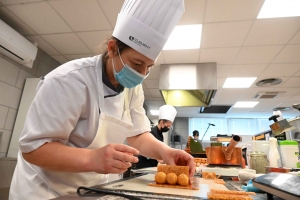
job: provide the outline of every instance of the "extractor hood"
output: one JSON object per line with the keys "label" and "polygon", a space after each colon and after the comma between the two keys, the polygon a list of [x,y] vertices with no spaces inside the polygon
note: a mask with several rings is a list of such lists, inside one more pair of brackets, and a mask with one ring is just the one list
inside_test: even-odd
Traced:
{"label": "extractor hood", "polygon": [[166,104],[174,106],[189,107],[209,107],[216,93],[217,89],[217,75],[216,62],[213,63],[202,63],[180,64],[164,64],[160,65],[160,72],[159,89],[161,93]]}

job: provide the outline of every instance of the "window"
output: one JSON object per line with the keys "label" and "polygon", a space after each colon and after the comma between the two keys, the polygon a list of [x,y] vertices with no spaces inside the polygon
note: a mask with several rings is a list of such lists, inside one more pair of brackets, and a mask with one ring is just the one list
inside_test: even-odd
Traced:
{"label": "window", "polygon": [[255,119],[228,119],[229,125],[229,134],[240,135],[253,135],[257,133],[256,124],[256,123]]}
{"label": "window", "polygon": [[[192,136],[192,132],[195,130],[199,130],[199,140],[201,140],[206,131],[206,134],[202,140],[209,141],[211,136],[216,136],[217,134],[226,135],[230,135],[234,134],[243,136],[245,138],[249,138],[246,140],[251,140],[251,137],[248,137],[265,131],[270,130],[269,124],[270,125],[275,122],[270,121],[267,119],[249,119],[241,118],[243,119],[225,118],[189,118],[189,136]],[[213,124],[216,126],[209,126],[209,124]]]}
{"label": "window", "polygon": [[257,119],[257,133],[260,133],[265,131],[270,130],[270,125],[274,123],[273,121],[269,121],[268,119]]}
{"label": "window", "polygon": [[[200,141],[205,133],[205,135],[203,139],[204,140],[210,140],[211,135],[212,136],[216,136],[218,134],[227,134],[227,119],[219,118],[189,118],[189,136],[192,136],[192,133],[194,130],[198,130],[199,132],[199,139]],[[216,126],[209,126],[209,124],[213,124]]]}

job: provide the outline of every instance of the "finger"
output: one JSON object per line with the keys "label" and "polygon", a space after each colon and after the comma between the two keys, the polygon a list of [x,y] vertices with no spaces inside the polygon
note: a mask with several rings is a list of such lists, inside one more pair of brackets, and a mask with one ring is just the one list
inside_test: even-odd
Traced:
{"label": "finger", "polygon": [[116,151],[113,156],[114,159],[117,160],[125,162],[137,163],[138,162],[138,158],[134,156],[127,153],[122,152],[118,151]]}
{"label": "finger", "polygon": [[111,163],[111,167],[116,168],[120,170],[126,170],[132,166],[133,165],[129,162],[124,162],[117,160],[113,160]]}
{"label": "finger", "polygon": [[128,153],[130,154],[137,155],[139,154],[139,151],[136,149],[132,147],[122,144],[116,144],[115,146],[115,150]]}
{"label": "finger", "polygon": [[189,167],[189,173],[190,177],[193,177],[195,173],[195,167],[193,166],[194,167]]}
{"label": "finger", "polygon": [[196,167],[194,161],[194,159],[189,159],[187,163],[187,164],[189,167],[189,173],[190,177],[193,177],[195,173]]}
{"label": "finger", "polygon": [[172,165],[175,166],[176,164],[174,160],[175,159],[171,159],[170,161],[169,159],[168,165]]}

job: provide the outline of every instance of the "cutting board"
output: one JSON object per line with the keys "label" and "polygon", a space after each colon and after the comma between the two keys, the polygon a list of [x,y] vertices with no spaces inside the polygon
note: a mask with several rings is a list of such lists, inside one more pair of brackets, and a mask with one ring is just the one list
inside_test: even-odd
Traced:
{"label": "cutting board", "polygon": [[149,183],[154,181],[155,174],[149,174],[145,175],[126,180],[117,182],[102,186],[102,188],[112,189],[119,190],[117,189],[123,190],[127,190],[145,192],[155,193],[166,194],[182,195],[187,196],[194,196],[203,198],[207,198],[207,192],[209,192],[211,188],[216,189],[229,190],[223,185],[214,183],[213,180],[210,180],[199,178],[198,177],[200,186],[199,190],[178,189],[176,188],[166,188],[160,187],[148,186],[148,182]]}

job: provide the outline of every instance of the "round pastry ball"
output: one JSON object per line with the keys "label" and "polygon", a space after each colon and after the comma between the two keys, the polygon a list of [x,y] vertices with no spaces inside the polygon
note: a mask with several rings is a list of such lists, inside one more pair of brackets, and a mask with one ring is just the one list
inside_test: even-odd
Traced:
{"label": "round pastry ball", "polygon": [[155,175],[155,179],[156,183],[161,184],[163,184],[167,182],[167,175],[163,172],[159,172]]}
{"label": "round pastry ball", "polygon": [[189,179],[187,175],[185,174],[180,174],[178,177],[178,184],[184,186],[188,185],[189,181]]}
{"label": "round pastry ball", "polygon": [[175,185],[177,182],[177,175],[174,173],[168,173],[167,176],[167,182],[172,185]]}

